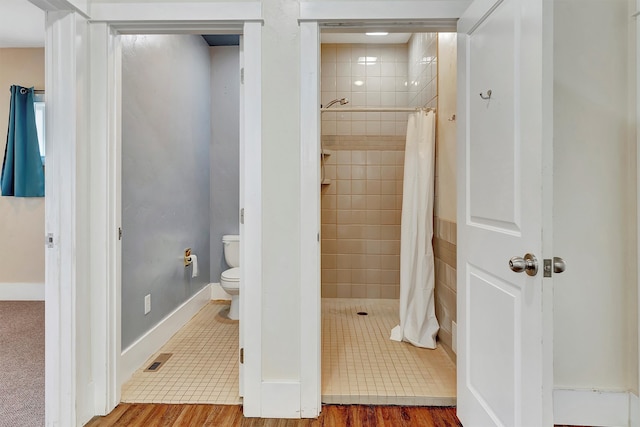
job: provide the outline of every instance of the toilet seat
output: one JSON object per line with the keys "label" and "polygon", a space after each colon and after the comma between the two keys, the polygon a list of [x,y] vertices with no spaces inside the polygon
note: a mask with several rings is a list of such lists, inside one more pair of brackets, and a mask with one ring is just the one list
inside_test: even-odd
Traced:
{"label": "toilet seat", "polygon": [[240,280],[240,268],[236,267],[223,271],[221,275],[221,280],[223,280],[228,283],[233,284],[232,286],[238,286],[238,284]]}

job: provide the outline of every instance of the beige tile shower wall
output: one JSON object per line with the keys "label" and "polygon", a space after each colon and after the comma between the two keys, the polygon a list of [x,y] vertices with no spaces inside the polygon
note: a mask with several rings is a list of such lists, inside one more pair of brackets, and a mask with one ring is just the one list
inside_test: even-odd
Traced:
{"label": "beige tile shower wall", "polygon": [[[341,106],[336,104],[331,108],[358,107],[408,107],[408,69],[407,44],[388,44],[384,45],[368,44],[323,44],[321,48],[321,103],[326,106],[331,100],[347,97],[349,101],[348,105]],[[322,135],[349,135],[390,136],[406,134],[407,113],[381,112],[341,113],[326,112],[322,116]]]}
{"label": "beige tile shower wall", "polygon": [[408,106],[415,107],[426,107],[437,108],[438,99],[438,62],[437,33],[416,33],[411,36],[408,45],[409,58],[408,61]]}
{"label": "beige tile shower wall", "polygon": [[440,33],[437,38],[437,94],[437,129],[435,201],[435,219],[434,242],[436,270],[435,274],[436,282],[435,296],[436,314],[440,324],[439,339],[447,348],[452,349],[452,322],[457,322],[456,303],[456,259],[457,255],[456,198],[456,124],[455,120],[456,104],[456,33]]}
{"label": "beige tile shower wall", "polygon": [[452,322],[456,321],[457,317],[456,304],[457,290],[456,272],[457,274],[456,251],[457,230],[456,223],[444,220],[436,216],[434,233],[435,271],[436,282],[435,287],[436,315],[440,325],[440,330],[437,336],[441,342],[452,349]]}
{"label": "beige tile shower wall", "polygon": [[322,245],[322,297],[371,298],[399,298],[400,232],[404,154],[404,137],[324,137],[323,141],[324,150],[330,150],[331,155],[325,157],[325,181],[330,183],[322,186]]}
{"label": "beige tile shower wall", "polygon": [[457,33],[439,33],[438,38],[438,86],[436,138],[437,142],[436,153],[436,185],[435,189],[436,197],[434,214],[443,219],[454,222],[456,221],[456,124],[457,65]]}

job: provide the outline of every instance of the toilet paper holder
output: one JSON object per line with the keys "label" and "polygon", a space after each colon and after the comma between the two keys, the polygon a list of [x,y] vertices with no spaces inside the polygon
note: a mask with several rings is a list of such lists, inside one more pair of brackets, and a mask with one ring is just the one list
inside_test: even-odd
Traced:
{"label": "toilet paper holder", "polygon": [[184,266],[187,267],[192,264],[191,253],[191,248],[187,248],[184,252]]}

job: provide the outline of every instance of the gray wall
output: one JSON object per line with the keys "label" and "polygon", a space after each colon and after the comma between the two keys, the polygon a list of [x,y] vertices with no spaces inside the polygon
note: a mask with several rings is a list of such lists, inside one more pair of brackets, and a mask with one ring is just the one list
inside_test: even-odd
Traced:
{"label": "gray wall", "polygon": [[[209,48],[201,37],[185,35],[154,35],[150,36],[122,36],[122,223],[124,231],[122,246],[122,347],[126,348],[209,282],[210,274],[210,202],[211,76]],[[191,279],[191,267],[184,268],[183,253],[188,246],[198,255],[200,274],[196,279]],[[144,296],[151,293],[152,311],[144,316]]]}
{"label": "gray wall", "polygon": [[224,261],[223,246],[221,240],[224,234],[239,234],[239,223],[238,219],[239,211],[239,46],[233,46],[210,47],[212,80],[212,114],[211,118],[212,128],[211,173],[211,282],[219,282],[221,272],[228,267]]}

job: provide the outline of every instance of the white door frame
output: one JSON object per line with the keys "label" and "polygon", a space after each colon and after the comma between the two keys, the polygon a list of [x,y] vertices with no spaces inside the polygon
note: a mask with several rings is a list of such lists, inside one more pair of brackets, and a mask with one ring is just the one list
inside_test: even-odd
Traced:
{"label": "white door frame", "polygon": [[47,95],[46,126],[47,152],[45,214],[45,231],[48,243],[45,255],[45,420],[46,426],[77,425],[79,419],[87,417],[94,390],[86,386],[90,381],[90,375],[81,361],[91,350],[87,334],[86,322],[78,327],[78,321],[86,321],[87,309],[80,300],[88,295],[87,288],[80,289],[79,282],[86,286],[89,269],[87,256],[89,245],[88,235],[84,233],[87,223],[77,218],[88,202],[86,187],[80,183],[79,175],[86,171],[86,166],[79,163],[77,159],[86,153],[87,130],[85,124],[88,119],[85,108],[87,79],[85,74],[87,54],[85,18],[64,3],[37,2],[38,6],[46,10],[45,76]]}
{"label": "white door frame", "polygon": [[301,166],[300,170],[301,266],[300,270],[301,296],[301,358],[300,362],[301,376],[301,417],[316,417],[321,411],[321,313],[320,250],[320,177],[319,170],[320,148],[320,89],[319,85],[320,59],[320,24],[330,22],[364,26],[400,26],[407,24],[415,27],[417,23],[429,31],[456,31],[455,23],[470,1],[432,1],[424,2],[402,1],[389,1],[369,2],[364,9],[361,1],[342,1],[300,2],[300,24],[301,28],[300,47],[300,116]]}
{"label": "white door frame", "polygon": [[[253,413],[260,404],[261,360],[259,360],[261,340],[259,325],[261,316],[261,273],[261,121],[261,102],[242,102],[243,108],[244,126],[241,132],[241,150],[245,157],[244,176],[240,178],[244,186],[240,193],[246,196],[240,202],[245,211],[243,238],[242,284],[252,283],[252,292],[241,292],[243,303],[243,321],[241,326],[246,337],[245,354],[259,356],[245,358],[245,366],[248,372],[245,376],[245,412]],[[106,236],[109,243],[107,278],[108,308],[103,310],[110,321],[105,332],[109,338],[107,346],[107,370],[105,386],[109,399],[106,403],[106,414],[119,403],[121,387],[126,380],[120,366],[120,308],[121,288],[119,264],[121,256],[120,245],[116,238],[120,224],[120,148],[121,144],[120,121],[120,100],[121,86],[119,53],[121,49],[119,34],[148,33],[147,22],[127,22],[125,27],[120,21],[118,24],[99,23],[106,31],[107,44],[112,50],[108,55],[110,68],[107,73],[108,120],[110,129],[107,149],[110,153],[102,160],[109,163],[107,172],[108,196],[106,211],[112,213],[109,218]],[[261,22],[248,22],[239,25],[216,21],[200,22],[194,25],[186,22],[178,22],[179,30],[175,30],[176,22],[156,23],[152,24],[154,33],[174,33],[197,32],[212,34],[231,31],[243,33],[245,60],[245,91],[251,94],[254,101],[260,98],[260,52]],[[100,79],[92,78],[92,82],[103,87]],[[105,304],[103,299],[97,298],[93,303]],[[96,397],[102,397],[103,393],[96,393]],[[96,350],[96,357],[103,357]],[[104,346],[104,342],[98,342],[98,346]],[[100,161],[97,156],[92,160]],[[98,31],[103,32],[99,26]]]}
{"label": "white door frame", "polygon": [[255,292],[245,293],[245,320],[243,327],[247,339],[245,363],[245,415],[259,416],[261,409],[261,234],[261,6],[259,2],[219,2],[196,4],[188,9],[179,3],[165,3],[162,9],[151,3],[93,5],[90,24],[78,13],[66,11],[49,11],[47,19],[46,77],[48,97],[47,120],[48,159],[46,172],[47,183],[46,214],[46,232],[53,234],[53,245],[46,253],[46,425],[81,425],[93,416],[107,414],[119,403],[121,383],[118,372],[121,353],[120,338],[120,289],[118,228],[120,224],[119,188],[120,112],[120,47],[117,35],[121,33],[193,33],[240,32],[244,34],[245,68],[244,85],[253,102],[244,103],[245,168],[245,221],[244,264],[253,267],[244,271],[244,283],[250,282]]}

